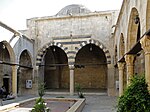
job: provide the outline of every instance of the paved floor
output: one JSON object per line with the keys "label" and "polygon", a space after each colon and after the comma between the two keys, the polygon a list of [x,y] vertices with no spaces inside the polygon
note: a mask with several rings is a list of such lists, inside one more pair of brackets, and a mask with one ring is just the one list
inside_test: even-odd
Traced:
{"label": "paved floor", "polygon": [[[83,110],[83,112],[116,112],[115,108],[116,104],[116,99],[117,101],[116,97],[110,97],[106,95],[101,94],[103,95],[85,95],[86,99],[86,104]],[[3,103],[4,105],[9,104],[15,102],[21,101],[29,98],[36,97],[34,96],[22,96],[17,98],[13,100],[11,100],[3,101]],[[61,96],[59,95],[47,95],[51,97],[56,97]],[[65,95],[60,95],[65,97],[70,97],[68,94],[67,96]],[[74,96],[72,97],[77,98],[77,96]]]}
{"label": "paved floor", "polygon": [[116,107],[116,97],[112,97],[100,95],[101,96],[97,95],[93,96],[89,95],[90,96],[86,96],[86,104],[83,110],[83,112],[116,112],[115,105]]}
{"label": "paved floor", "polygon": [[25,100],[30,98],[37,97],[32,95],[28,95],[26,96],[20,96],[16,98],[15,99],[2,101],[3,105],[5,105],[17,102]]}

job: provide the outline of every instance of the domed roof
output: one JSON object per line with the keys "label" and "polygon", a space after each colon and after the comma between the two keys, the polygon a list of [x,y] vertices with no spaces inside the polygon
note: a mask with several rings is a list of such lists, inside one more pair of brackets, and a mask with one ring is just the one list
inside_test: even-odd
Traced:
{"label": "domed roof", "polygon": [[92,12],[90,10],[85,7],[86,6],[75,4],[71,4],[73,5],[69,5],[61,9],[56,15],[61,16],[68,15],[81,14]]}

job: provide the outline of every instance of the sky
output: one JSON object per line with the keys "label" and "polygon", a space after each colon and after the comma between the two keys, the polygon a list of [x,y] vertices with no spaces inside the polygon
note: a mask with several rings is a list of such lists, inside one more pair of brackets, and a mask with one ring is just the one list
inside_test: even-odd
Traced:
{"label": "sky", "polygon": [[52,16],[56,14],[63,8],[68,5],[75,4],[79,4],[83,5],[90,10],[94,12],[95,11],[115,10],[119,10],[121,6],[122,2],[122,0],[0,0],[0,21],[1,21],[10,26],[16,30],[22,30],[26,29],[26,19],[33,18],[33,17]]}
{"label": "sky", "polygon": [[[51,16],[55,15],[63,8],[68,5],[75,4],[79,4],[83,5],[87,8],[93,12],[96,11],[116,10],[118,10],[122,7],[121,6],[123,0],[0,0],[0,21],[1,21],[12,28],[16,30],[23,30],[27,29],[26,26],[26,19],[29,19],[35,17]],[[5,40],[9,42],[9,41],[13,35],[14,34],[10,32],[1,27],[0,28],[0,41],[1,41]],[[16,42],[12,42],[14,46],[14,44]]]}

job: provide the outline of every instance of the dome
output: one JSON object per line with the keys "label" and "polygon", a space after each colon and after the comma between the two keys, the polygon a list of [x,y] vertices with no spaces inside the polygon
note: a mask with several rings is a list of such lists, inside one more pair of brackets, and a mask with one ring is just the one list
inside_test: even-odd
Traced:
{"label": "dome", "polygon": [[86,6],[75,4],[71,4],[73,5],[69,5],[61,9],[56,15],[57,16],[71,15],[79,14],[90,13],[91,11],[85,7]]}

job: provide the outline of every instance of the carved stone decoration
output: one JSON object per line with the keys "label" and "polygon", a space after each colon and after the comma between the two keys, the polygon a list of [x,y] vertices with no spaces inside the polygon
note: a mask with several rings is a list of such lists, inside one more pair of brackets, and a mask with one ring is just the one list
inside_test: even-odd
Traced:
{"label": "carved stone decoration", "polygon": [[145,53],[145,55],[150,53],[150,36],[147,36],[147,35],[143,37],[140,41],[140,42],[142,46],[141,46]]}
{"label": "carved stone decoration", "polygon": [[72,70],[74,70],[75,66],[73,65],[69,65],[69,69]]}
{"label": "carved stone decoration", "polygon": [[125,59],[127,66],[133,66],[134,62],[133,64],[134,60],[134,57],[136,56],[132,55],[127,55],[126,54]]}
{"label": "carved stone decoration", "polygon": [[148,90],[150,90],[150,68],[149,70],[150,64],[150,36],[147,35],[143,37],[140,41],[140,42],[145,54],[145,77],[146,81],[148,84]]}
{"label": "carved stone decoration", "polygon": [[127,85],[131,84],[130,83],[130,80],[131,78],[134,74],[134,60],[135,56],[133,55],[126,55],[125,58],[126,63],[127,67]]}
{"label": "carved stone decoration", "polygon": [[119,70],[123,70],[124,68],[125,63],[121,62],[118,63],[118,68]]}

